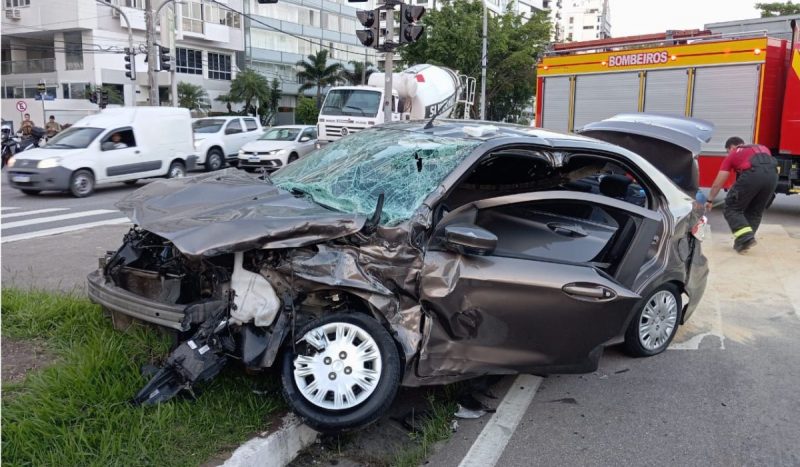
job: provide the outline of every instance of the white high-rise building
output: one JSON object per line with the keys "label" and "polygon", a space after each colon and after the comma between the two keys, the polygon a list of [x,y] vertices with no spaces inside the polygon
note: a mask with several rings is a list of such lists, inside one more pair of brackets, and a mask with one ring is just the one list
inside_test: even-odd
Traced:
{"label": "white high-rise building", "polygon": [[[129,46],[126,22],[118,12],[94,0],[2,0],[2,106],[4,118],[18,118],[16,107],[19,100],[25,100],[36,123],[42,122],[41,111],[54,116],[63,123],[69,123],[98,109],[88,101],[85,92],[87,86],[111,86],[124,98],[125,105],[140,104],[149,105],[145,56],[145,21],[144,0],[102,0],[121,8],[131,22],[136,60],[136,81],[125,77],[124,49]],[[241,67],[244,54],[244,30],[241,15],[216,4],[199,0],[182,0],[176,3],[177,21],[171,22],[172,2],[162,9],[157,28],[156,41],[167,46],[169,28],[174,27],[176,38],[176,56],[172,59],[177,81],[200,85],[207,90],[213,110],[225,111],[225,105],[213,99],[229,90],[231,81]],[[169,102],[170,72],[157,72],[157,79],[162,102]],[[34,100],[38,83],[45,83],[47,96],[44,105]],[[236,11],[242,11],[242,0],[227,0],[226,5]],[[153,4],[160,5],[164,2],[154,0]],[[162,37],[162,22],[165,30]]]}
{"label": "white high-rise building", "polygon": [[544,8],[549,9],[553,24],[552,41],[557,42],[574,42],[601,39],[611,37],[610,13],[609,0],[544,0]]}

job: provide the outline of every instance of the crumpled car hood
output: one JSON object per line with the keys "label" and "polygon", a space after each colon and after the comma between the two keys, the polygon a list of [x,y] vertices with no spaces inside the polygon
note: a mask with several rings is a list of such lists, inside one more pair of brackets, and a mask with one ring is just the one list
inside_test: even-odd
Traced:
{"label": "crumpled car hood", "polygon": [[299,247],[349,235],[358,232],[366,221],[364,216],[329,210],[304,197],[299,197],[235,168],[209,174],[178,179],[154,181],[117,202],[116,206],[141,228],[168,239],[183,253],[190,256],[207,256],[259,248],[282,248]]}

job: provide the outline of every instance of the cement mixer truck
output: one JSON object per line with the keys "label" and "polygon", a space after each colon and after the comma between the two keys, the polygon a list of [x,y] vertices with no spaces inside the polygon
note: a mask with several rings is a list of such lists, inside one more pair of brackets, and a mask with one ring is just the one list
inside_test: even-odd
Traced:
{"label": "cement mixer truck", "polygon": [[[419,64],[393,75],[392,121],[426,119],[438,114],[442,117],[448,117],[454,109],[460,89],[458,73],[447,68],[424,64]],[[318,118],[318,142],[323,145],[347,135],[384,122],[383,102],[385,73],[372,73],[366,86],[337,86],[329,90],[325,99]]]}

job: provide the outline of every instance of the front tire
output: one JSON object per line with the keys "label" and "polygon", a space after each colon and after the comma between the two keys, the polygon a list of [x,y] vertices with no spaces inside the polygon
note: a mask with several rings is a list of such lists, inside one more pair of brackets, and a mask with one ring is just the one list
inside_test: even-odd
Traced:
{"label": "front tire", "polygon": [[70,192],[74,197],[81,198],[89,196],[93,193],[94,189],[95,181],[93,174],[89,170],[81,169],[83,170],[78,170],[73,173],[70,182]]}
{"label": "front tire", "polygon": [[299,159],[299,157],[297,153],[291,153],[288,158],[287,163],[287,165],[292,163]]}
{"label": "front tire", "polygon": [[186,172],[185,165],[180,161],[173,161],[170,166],[167,174],[167,178],[181,178],[185,176]]}
{"label": "front tire", "polygon": [[217,149],[213,149],[208,152],[206,159],[205,166],[205,171],[215,171],[221,169],[224,165],[224,157],[221,151]]}
{"label": "front tire", "polygon": [[291,408],[311,427],[321,432],[341,432],[363,427],[376,421],[388,410],[396,395],[400,383],[401,367],[398,350],[393,339],[384,327],[373,318],[362,313],[335,313],[309,323],[300,330],[298,341],[285,350],[282,365],[282,382],[284,397]]}
{"label": "front tire", "polygon": [[682,308],[681,297],[677,288],[672,284],[665,284],[655,290],[644,300],[640,302],[638,310],[631,321],[626,332],[624,346],[627,353],[634,357],[647,357],[657,355],[666,349],[676,334]]}

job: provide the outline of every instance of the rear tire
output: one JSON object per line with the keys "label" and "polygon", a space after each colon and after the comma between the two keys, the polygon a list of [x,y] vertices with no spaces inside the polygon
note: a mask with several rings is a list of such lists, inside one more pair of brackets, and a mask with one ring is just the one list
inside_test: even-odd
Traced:
{"label": "rear tire", "polygon": [[648,295],[646,299],[639,302],[638,310],[632,319],[625,334],[624,350],[633,357],[647,357],[656,355],[666,350],[677,332],[682,306],[680,293],[674,284],[664,284]]}
{"label": "rear tire", "polygon": [[41,192],[41,190],[29,189],[21,189],[21,192],[26,195],[31,196],[36,196],[40,194]]}
{"label": "rear tire", "polygon": [[184,163],[180,161],[175,161],[170,164],[170,166],[167,174],[167,178],[181,178],[186,175],[186,171]]}
{"label": "rear tire", "polygon": [[[321,432],[341,432],[363,427],[376,421],[385,414],[395,398],[401,379],[401,366],[398,350],[393,339],[384,327],[370,316],[359,313],[334,313],[313,321],[302,327],[297,336],[301,336],[295,345],[288,345],[284,353],[281,372],[284,397],[291,408],[311,427]],[[311,341],[324,343],[326,347],[321,350],[312,345]]]}
{"label": "rear tire", "polygon": [[219,149],[213,149],[208,152],[206,159],[205,166],[205,171],[215,171],[220,169],[224,167],[225,161],[224,157],[222,153]]}
{"label": "rear tire", "polygon": [[88,170],[82,169],[74,172],[70,180],[70,186],[69,191],[74,197],[81,198],[89,196],[93,193],[95,181],[93,174]]}

